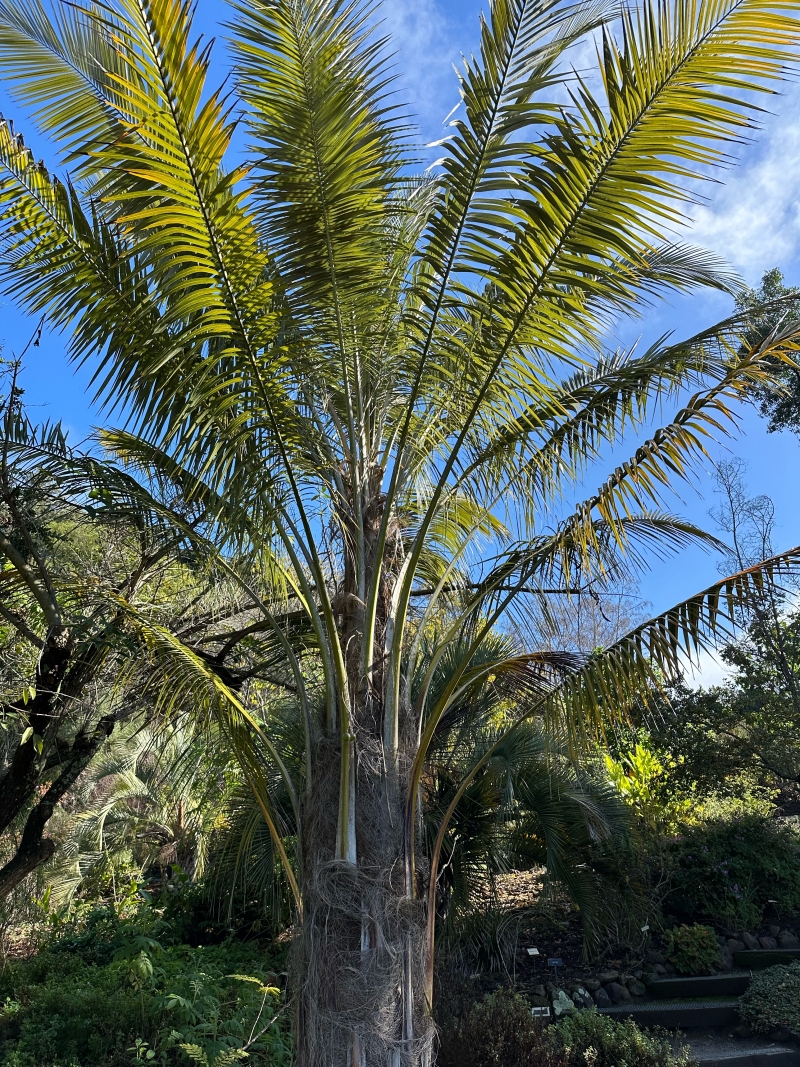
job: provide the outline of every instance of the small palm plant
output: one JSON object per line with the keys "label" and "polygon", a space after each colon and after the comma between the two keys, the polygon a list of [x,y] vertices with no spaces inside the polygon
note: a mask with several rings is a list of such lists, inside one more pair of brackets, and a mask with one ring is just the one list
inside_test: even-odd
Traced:
{"label": "small palm plant", "polygon": [[[0,272],[5,293],[69,334],[73,357],[93,363],[98,391],[129,420],[101,437],[110,459],[150,488],[168,486],[207,517],[202,531],[179,515],[174,521],[249,603],[251,633],[269,634],[275,662],[288,678],[304,732],[303,774],[291,774],[263,717],[178,635],[132,609],[127,615],[164,669],[164,703],[217,715],[255,793],[294,891],[298,924],[298,1055],[303,1066],[413,1064],[431,1061],[431,955],[424,900],[435,891],[437,869],[420,862],[423,778],[439,725],[472,688],[489,679],[514,691],[496,739],[464,772],[441,821],[440,834],[470,784],[531,718],[549,718],[576,746],[603,714],[618,714],[655,671],[669,680],[689,653],[729,632],[741,603],[800,556],[798,549],[732,576],[630,633],[601,654],[577,660],[522,646],[496,657],[480,654],[488,640],[552,596],[579,597],[627,568],[704,536],[662,509],[661,493],[685,474],[735,401],[768,384],[793,339],[792,327],[751,344],[737,319],[638,351],[605,353],[602,337],[614,316],[636,313],[662,293],[706,287],[735,292],[736,280],[714,257],[673,240],[691,181],[709,173],[754,124],[753,91],[768,91],[791,62],[800,31],[794,0],[643,0],[640,7],[545,0],[495,0],[459,76],[461,100],[437,165],[418,175],[413,130],[395,95],[370,0],[238,0],[231,9],[233,76],[219,91],[209,87],[210,47],[195,39],[187,0],[91,0],[48,7],[45,0],[1,0],[0,70],[60,154],[64,180],[37,162],[8,122],[0,128]],[[649,427],[649,433],[591,497],[570,512],[561,505],[608,446]],[[288,834],[270,800],[276,776],[292,808],[295,832]],[[575,74],[572,49],[594,39],[595,72]],[[423,642],[436,629],[436,641],[421,681],[415,682]],[[652,417],[671,400],[679,410],[653,432]],[[452,657],[445,685],[434,685],[439,662]]]}

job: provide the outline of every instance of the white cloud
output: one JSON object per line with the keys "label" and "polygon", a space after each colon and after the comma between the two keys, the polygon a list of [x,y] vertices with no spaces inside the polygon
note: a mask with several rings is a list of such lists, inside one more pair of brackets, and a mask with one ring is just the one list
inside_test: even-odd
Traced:
{"label": "white cloud", "polygon": [[395,62],[401,88],[401,97],[409,102],[413,116],[419,124],[425,141],[443,136],[443,121],[459,99],[458,86],[453,64],[458,62],[462,51],[466,52],[476,40],[479,32],[477,18],[466,20],[458,27],[454,27],[435,0],[386,0],[380,12],[382,23],[381,31],[390,38],[390,50],[396,53]]}
{"label": "white cloud", "polygon": [[788,264],[800,250],[800,91],[792,88],[782,99],[777,113],[768,118],[763,129],[757,136],[757,145],[747,151],[741,163],[722,177],[725,184],[712,193],[712,202],[693,210],[695,222],[690,235],[693,242],[718,252],[742,271],[750,282],[755,282],[765,269]]}
{"label": "white cloud", "polygon": [[707,689],[721,684],[731,676],[732,668],[721,660],[712,651],[703,651],[694,667],[687,671],[687,681],[690,681],[693,687],[702,687]]}

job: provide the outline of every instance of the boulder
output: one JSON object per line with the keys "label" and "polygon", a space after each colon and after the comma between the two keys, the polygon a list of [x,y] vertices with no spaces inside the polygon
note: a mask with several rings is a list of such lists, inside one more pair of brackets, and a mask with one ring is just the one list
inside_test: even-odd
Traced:
{"label": "boulder", "polygon": [[585,988],[590,992],[593,993],[603,987],[600,981],[596,979],[587,979],[584,983]]}
{"label": "boulder", "polygon": [[625,986],[617,982],[610,982],[605,988],[613,1004],[620,1004],[631,1000],[631,994]]}
{"label": "boulder", "polygon": [[777,946],[781,948],[792,949],[800,948],[800,939],[794,934],[787,930],[783,930],[778,934],[777,941]]}
{"label": "boulder", "polygon": [[594,1002],[598,1008],[609,1008],[613,1005],[611,999],[607,991],[602,986],[599,989],[593,992],[593,996]]}
{"label": "boulder", "polygon": [[772,950],[778,947],[776,939],[774,937],[766,936],[762,936],[758,939],[761,947],[766,950]]}
{"label": "boulder", "polygon": [[673,963],[668,962],[665,966],[666,974],[672,976],[677,975],[677,970]]}
{"label": "boulder", "polygon": [[659,976],[664,976],[667,974],[667,970],[665,964],[657,961],[654,965],[654,972]]}
{"label": "boulder", "polygon": [[748,932],[742,932],[740,936],[742,941],[743,941],[746,949],[751,950],[757,950],[761,947],[757,938]]}
{"label": "boulder", "polygon": [[546,990],[544,984],[540,984],[534,985],[532,991],[534,996],[545,998],[546,996]]}
{"label": "boulder", "polygon": [[549,999],[545,996],[540,996],[532,994],[529,999],[532,1007],[549,1007]]}
{"label": "boulder", "polygon": [[735,965],[731,950],[726,946],[720,949],[720,956],[718,966],[723,971],[732,971]]}
{"label": "boulder", "polygon": [[728,938],[727,945],[731,953],[745,950],[745,945],[743,941],[735,938]]}
{"label": "boulder", "polygon": [[584,1009],[591,1009],[594,1005],[594,1001],[589,993],[584,987],[579,987],[571,992],[571,997],[576,1007]]}
{"label": "boulder", "polygon": [[575,1005],[572,999],[561,989],[556,989],[553,994],[552,1006],[554,1016],[557,1018],[575,1011]]}
{"label": "boulder", "polygon": [[630,993],[635,997],[645,996],[647,991],[645,985],[640,981],[636,979],[632,979],[628,984],[627,987]]}
{"label": "boulder", "polygon": [[648,962],[655,964],[664,964],[666,961],[666,956],[662,953],[652,948],[649,948],[646,953],[646,958]]}
{"label": "boulder", "polygon": [[606,985],[612,982],[616,982],[620,976],[619,971],[613,970],[610,970],[599,973],[598,978],[603,985]]}
{"label": "boulder", "polygon": [[781,928],[777,925],[769,925],[769,935],[777,939],[777,938],[781,932]]}

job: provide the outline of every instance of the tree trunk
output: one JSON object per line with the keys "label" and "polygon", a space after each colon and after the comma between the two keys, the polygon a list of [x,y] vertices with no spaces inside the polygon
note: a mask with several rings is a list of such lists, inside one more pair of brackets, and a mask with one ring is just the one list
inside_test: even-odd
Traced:
{"label": "tree trunk", "polygon": [[[53,713],[53,705],[64,681],[74,648],[74,639],[66,628],[60,627],[49,630],[38,660],[34,685],[35,695],[28,705],[13,704],[7,709],[23,716],[33,735],[44,737],[51,731],[56,717]],[[0,832],[5,831],[30,801],[39,781],[39,760],[33,737],[29,735],[24,744],[18,744],[9,765],[0,773]]]}
{"label": "tree trunk", "polygon": [[[294,966],[299,977],[298,1058],[301,1067],[420,1067],[430,1063],[434,1028],[425,1001],[425,918],[423,901],[410,891],[404,826],[411,753],[418,734],[406,708],[400,722],[400,747],[396,759],[384,749],[385,664],[384,645],[394,577],[401,554],[398,528],[390,533],[382,562],[376,558],[376,542],[383,512],[382,473],[377,467],[367,478],[362,509],[365,585],[378,565],[382,574],[369,682],[363,675],[364,602],[353,555],[345,551],[343,579],[337,606],[350,695],[352,761],[351,816],[355,832],[355,863],[336,857],[342,744],[338,736],[324,738],[315,747],[313,772],[303,811],[303,921]],[[357,533],[350,516],[344,516],[343,529],[350,523],[351,545]]]}
{"label": "tree trunk", "polygon": [[387,775],[380,742],[367,738],[356,744],[356,817],[358,862],[354,865],[334,857],[337,826],[339,755],[335,743],[319,745],[316,764],[318,771],[305,813],[304,916],[295,965],[300,978],[298,1032],[298,1056],[301,1067],[411,1067],[429,1062],[433,1028],[424,1000],[425,929],[423,903],[407,894],[403,835],[405,778]]}
{"label": "tree trunk", "polygon": [[40,865],[50,859],[55,850],[55,843],[43,835],[56,805],[75,782],[114,727],[115,719],[113,715],[107,715],[101,719],[91,734],[81,734],[76,738],[64,760],[60,773],[28,815],[19,845],[14,855],[0,870],[0,901],[11,892],[17,885]]}

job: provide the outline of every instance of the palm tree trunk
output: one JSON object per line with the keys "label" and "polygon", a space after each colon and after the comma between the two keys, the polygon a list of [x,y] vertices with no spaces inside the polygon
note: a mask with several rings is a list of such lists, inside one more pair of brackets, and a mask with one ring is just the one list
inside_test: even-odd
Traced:
{"label": "palm tree trunk", "polygon": [[380,744],[368,739],[357,746],[356,813],[358,862],[354,864],[335,858],[338,764],[336,749],[331,743],[320,745],[315,766],[319,768],[309,801],[305,824],[304,916],[296,966],[300,980],[300,1024],[298,1036],[298,1060],[301,1067],[414,1067],[429,1062],[433,1028],[424,1006],[424,967],[425,927],[422,901],[408,899],[404,870],[402,782],[386,775]]}

